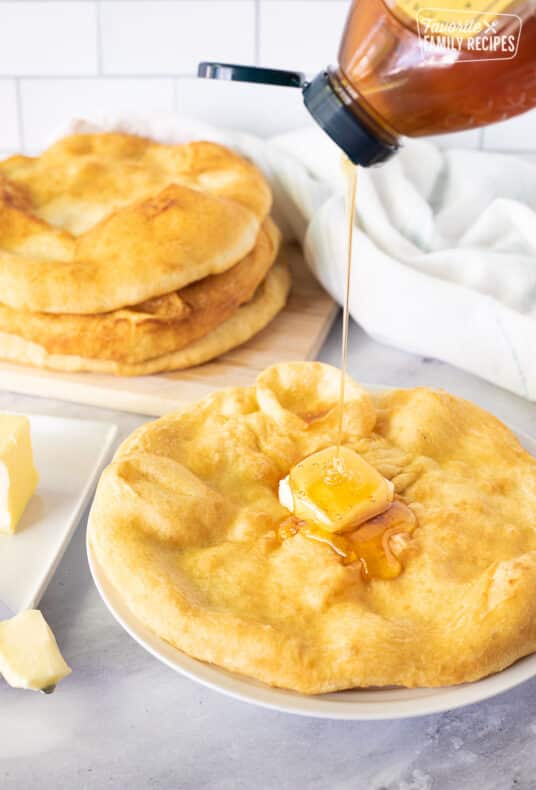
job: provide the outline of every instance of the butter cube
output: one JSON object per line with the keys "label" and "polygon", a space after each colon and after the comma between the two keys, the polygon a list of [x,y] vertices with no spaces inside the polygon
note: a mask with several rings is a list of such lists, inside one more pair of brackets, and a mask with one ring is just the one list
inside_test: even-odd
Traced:
{"label": "butter cube", "polygon": [[393,485],[357,453],[345,447],[329,447],[306,458],[293,467],[288,476],[280,482],[279,491],[280,502],[298,518],[320,527],[324,530],[338,533],[351,530],[371,518],[384,512],[392,503],[394,492]]}
{"label": "butter cube", "polygon": [[41,690],[54,685],[71,672],[60,652],[54,636],[40,611],[36,610],[25,610],[9,620],[0,622],[0,672],[11,686],[28,689]]}
{"label": "butter cube", "polygon": [[37,486],[38,480],[38,475],[34,466],[29,423],[28,419],[23,416],[0,414],[0,533],[13,533],[27,505]]}

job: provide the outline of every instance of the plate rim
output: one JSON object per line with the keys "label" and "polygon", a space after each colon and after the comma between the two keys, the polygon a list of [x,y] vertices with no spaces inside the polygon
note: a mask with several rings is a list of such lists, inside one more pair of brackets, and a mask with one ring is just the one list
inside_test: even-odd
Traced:
{"label": "plate rim", "polygon": [[[401,692],[431,692],[417,699],[386,700],[382,703],[352,700],[342,704],[333,697],[345,694],[345,690],[321,695],[307,695],[266,685],[244,675],[235,674],[217,666],[191,657],[150,632],[128,608],[100,568],[89,542],[89,533],[86,528],[86,549],[89,568],[95,587],[108,610],[129,636],[160,662],[189,679],[231,698],[264,708],[301,716],[324,719],[364,721],[405,719],[440,713],[474,704],[506,692],[536,676],[536,653],[527,655],[499,672],[476,681],[461,685],[420,689],[400,689]],[[536,438],[505,423],[529,453],[536,456]],[[377,392],[396,388],[390,387],[369,386],[370,390]],[[382,694],[385,690],[381,689],[372,693]]]}

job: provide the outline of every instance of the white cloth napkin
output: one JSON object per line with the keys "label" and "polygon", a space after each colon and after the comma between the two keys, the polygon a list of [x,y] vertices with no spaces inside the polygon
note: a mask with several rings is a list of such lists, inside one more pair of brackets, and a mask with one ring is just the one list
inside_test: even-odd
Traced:
{"label": "white cloth napkin", "polygon": [[[397,156],[381,167],[359,170],[350,308],[352,317],[375,339],[414,353],[442,359],[527,398],[536,401],[536,166],[513,156],[466,150],[439,151],[433,144],[422,141],[409,141]],[[287,237],[295,237],[303,244],[307,260],[316,276],[339,303],[343,300],[346,256],[345,185],[340,152],[321,130],[313,127],[264,140],[240,133],[218,130],[195,121],[171,115],[158,115],[142,118],[124,113],[72,120],[59,134],[76,131],[121,130],[147,135],[166,142],[180,142],[192,139],[211,139],[230,145],[255,161],[265,171],[274,189],[275,215]]]}

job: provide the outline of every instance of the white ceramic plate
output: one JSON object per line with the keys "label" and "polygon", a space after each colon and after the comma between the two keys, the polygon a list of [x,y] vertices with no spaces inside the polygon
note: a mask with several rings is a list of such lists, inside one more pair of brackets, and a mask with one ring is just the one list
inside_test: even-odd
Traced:
{"label": "white ceramic plate", "polygon": [[0,600],[12,613],[37,606],[70,540],[85,506],[88,502],[97,478],[106,460],[118,428],[110,423],[29,415],[35,463],[40,477],[37,490],[27,506],[15,535],[0,535]]}
{"label": "white ceramic plate", "polygon": [[[240,700],[285,712],[321,718],[359,720],[406,718],[445,711],[480,701],[512,688],[536,675],[536,654],[522,659],[503,671],[477,682],[453,687],[417,689],[389,688],[381,689],[357,689],[315,696],[308,696],[275,688],[191,658],[159,638],[148,629],[130,612],[115,589],[107,580],[88,546],[88,555],[91,572],[99,593],[112,614],[128,633],[149,652],[172,669],[208,687]],[[516,431],[518,437],[528,451],[536,457],[536,441]]]}

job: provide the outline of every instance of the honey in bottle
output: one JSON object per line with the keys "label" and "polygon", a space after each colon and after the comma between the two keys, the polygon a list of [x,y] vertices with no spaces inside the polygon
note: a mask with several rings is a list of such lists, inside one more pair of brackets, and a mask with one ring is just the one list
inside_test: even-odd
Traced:
{"label": "honey in bottle", "polygon": [[[472,129],[509,118],[536,106],[536,0],[386,0],[354,0],[350,8],[338,55],[338,64],[321,72],[309,83],[301,73],[223,63],[200,63],[198,74],[204,77],[302,87],[305,105],[315,120],[355,164],[369,166],[386,160],[396,151],[402,136],[416,137]],[[304,36],[307,32],[307,17],[304,11]]]}
{"label": "honey in bottle", "polygon": [[421,136],[472,129],[506,119],[536,106],[536,4],[531,0],[516,3],[506,0],[400,0],[353,0],[340,46],[337,66],[320,73],[304,90],[304,101],[314,118],[355,163],[367,166],[387,159],[396,150],[400,136]]}

